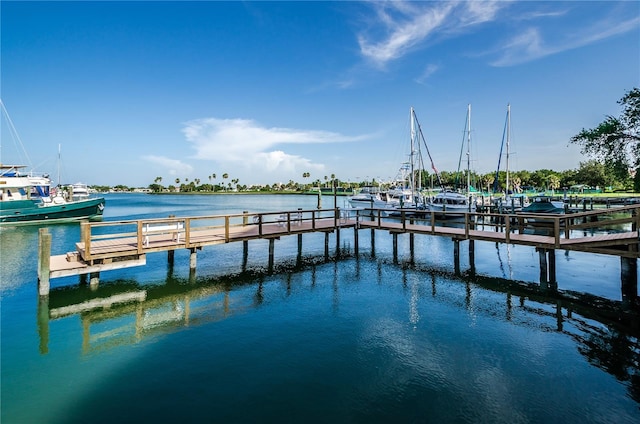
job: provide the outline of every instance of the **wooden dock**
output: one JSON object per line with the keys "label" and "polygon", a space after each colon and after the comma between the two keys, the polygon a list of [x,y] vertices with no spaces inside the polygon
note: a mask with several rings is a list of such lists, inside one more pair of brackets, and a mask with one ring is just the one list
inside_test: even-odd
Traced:
{"label": "wooden dock", "polygon": [[374,209],[352,209],[304,210],[189,217],[183,217],[105,222],[82,222],[81,227],[81,240],[75,244],[75,251],[60,255],[50,256],[50,236],[45,229],[41,229],[38,275],[40,295],[49,294],[49,279],[75,275],[90,275],[92,282],[98,283],[99,272],[146,264],[146,254],[167,251],[172,263],[174,250],[187,249],[191,252],[190,268],[195,271],[197,252],[206,246],[242,241],[246,252],[248,240],[269,239],[269,268],[273,267],[274,241],[284,236],[297,235],[299,254],[302,247],[302,234],[321,232],[325,234],[325,254],[328,255],[329,234],[335,233],[338,247],[341,229],[354,229],[355,253],[358,254],[358,230],[387,231],[393,235],[394,258],[397,254],[397,235],[407,232],[413,241],[414,234],[447,237],[454,240],[454,265],[459,268],[459,242],[468,240],[471,258],[475,240],[535,247],[540,254],[541,282],[555,282],[555,250],[570,250],[618,256],[621,260],[622,280],[637,281],[637,260],[640,256],[638,225],[640,204],[621,207],[561,215],[467,213],[454,219],[437,217],[433,212],[416,213],[411,210],[402,210],[393,217],[387,216],[385,211]]}

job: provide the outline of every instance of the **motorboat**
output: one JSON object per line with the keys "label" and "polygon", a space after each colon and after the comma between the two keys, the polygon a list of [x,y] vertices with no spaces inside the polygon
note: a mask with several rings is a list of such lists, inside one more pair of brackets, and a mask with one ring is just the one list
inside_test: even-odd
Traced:
{"label": "motorboat", "polygon": [[34,183],[29,175],[21,171],[26,165],[0,165],[0,224],[35,224],[45,222],[63,222],[83,219],[96,220],[101,220],[105,205],[105,199],[101,197],[74,200],[64,196],[64,192],[59,191],[51,196],[51,188],[40,180],[38,192],[45,195],[31,196],[34,189]]}

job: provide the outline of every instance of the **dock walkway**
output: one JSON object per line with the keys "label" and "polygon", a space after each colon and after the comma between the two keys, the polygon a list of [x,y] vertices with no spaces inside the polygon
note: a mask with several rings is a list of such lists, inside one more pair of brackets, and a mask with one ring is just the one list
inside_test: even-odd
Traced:
{"label": "dock walkway", "polygon": [[394,237],[394,250],[397,235],[403,233],[450,237],[455,241],[456,252],[460,241],[484,241],[532,246],[544,254],[560,249],[620,256],[635,271],[635,261],[640,257],[638,225],[640,204],[616,208],[590,211],[564,215],[467,213],[454,219],[442,218],[431,212],[421,212],[418,216],[413,210],[402,210],[394,217],[387,216],[385,211],[376,209],[352,209],[304,210],[189,217],[182,217],[104,222],[82,222],[81,227],[81,240],[75,244],[75,251],[60,255],[50,256],[50,235],[41,230],[38,275],[41,295],[49,292],[49,279],[75,275],[91,275],[96,277],[100,271],[146,265],[146,253],[168,251],[170,261],[176,249],[189,249],[191,253],[190,268],[196,269],[196,252],[206,246],[240,241],[245,242],[258,239],[268,239],[270,266],[273,260],[273,242],[283,236],[298,235],[300,250],[302,233],[325,232],[325,252],[328,245],[328,235],[336,231],[338,246],[340,230],[353,228],[357,255],[358,231],[364,229],[389,231]]}

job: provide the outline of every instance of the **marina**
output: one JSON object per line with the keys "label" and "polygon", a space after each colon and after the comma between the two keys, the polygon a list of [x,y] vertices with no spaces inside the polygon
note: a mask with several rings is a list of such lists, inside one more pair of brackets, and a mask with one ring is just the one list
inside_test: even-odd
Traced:
{"label": "marina", "polygon": [[[581,418],[582,422],[596,422],[594,412],[612,422],[635,422],[640,399],[636,385],[638,325],[634,304],[621,289],[621,257],[632,256],[624,239],[634,223],[633,209],[592,212],[611,223],[607,254],[557,248],[556,283],[540,283],[540,256],[534,244],[516,244],[510,239],[534,240],[549,248],[557,246],[553,235],[529,234],[513,220],[468,224],[469,238],[465,238],[464,220],[439,220],[393,217],[337,213],[333,208],[318,210],[313,196],[157,196],[117,194],[107,196],[110,205],[102,222],[2,229],[2,288],[3,422],[111,422],[117,420],[207,420],[214,406],[215,418],[229,422],[266,421],[285,416],[313,422],[363,422],[395,420],[408,421],[426,417],[444,422],[512,422],[516,415],[534,421]],[[53,258],[72,251],[97,266],[107,266],[106,243],[129,243],[127,254],[140,251],[145,265],[100,270],[99,280],[79,279],[80,272],[51,279],[49,293],[34,300],[40,232],[50,233]],[[577,246],[584,237],[602,237],[587,216],[574,216],[568,240]],[[5,255],[7,245],[24,248]],[[124,408],[135,396],[137,408]],[[197,259],[194,265],[191,248],[195,248]],[[567,243],[563,232],[557,243]],[[36,400],[41,408],[27,407]],[[251,401],[251,410],[241,407]]]}
{"label": "marina", "polygon": [[[335,233],[335,251],[340,251],[340,230],[353,228],[354,254],[359,255],[358,231],[364,229],[389,232],[392,236],[394,259],[398,254],[398,235],[408,234],[410,241],[410,256],[414,257],[414,235],[449,237],[454,241],[453,264],[458,274],[460,269],[460,241],[469,241],[470,268],[474,268],[474,242],[479,241],[531,246],[539,253],[540,284],[556,283],[556,250],[576,251],[617,256],[620,260],[621,289],[628,301],[635,304],[637,289],[637,260],[640,256],[639,239],[640,204],[622,207],[570,214],[544,213],[492,214],[464,213],[457,226],[449,225],[445,211],[424,213],[422,218],[415,217],[413,209],[399,211],[400,217],[388,218],[384,209],[356,209],[302,210],[256,213],[246,211],[241,214],[189,217],[97,223],[85,222],[81,224],[81,240],[75,244],[77,250],[61,255],[51,256],[50,237],[46,230],[40,230],[38,278],[40,296],[49,294],[49,279],[77,275],[91,275],[92,284],[97,284],[100,272],[119,268],[144,265],[148,253],[169,251],[168,261],[173,264],[175,249],[187,249],[190,253],[189,267],[194,273],[197,265],[197,252],[206,246],[243,241],[243,268],[245,268],[249,240],[268,239],[268,269],[273,271],[274,263],[275,240],[291,235],[298,235],[298,258],[302,257],[302,234],[319,232],[324,234],[325,258],[329,257],[330,234]],[[548,230],[542,233],[527,231],[540,226]],[[458,219],[461,213],[456,210],[451,214]],[[615,230],[621,226],[626,226],[626,231]],[[445,216],[439,223],[437,216]]]}

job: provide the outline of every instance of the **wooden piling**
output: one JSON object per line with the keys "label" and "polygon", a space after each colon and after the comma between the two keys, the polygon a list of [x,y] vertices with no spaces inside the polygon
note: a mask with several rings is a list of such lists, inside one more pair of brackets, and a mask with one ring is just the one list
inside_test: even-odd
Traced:
{"label": "wooden piling", "polygon": [[460,264],[459,245],[460,241],[457,239],[453,239],[454,245],[454,272],[456,276],[460,275]]}
{"label": "wooden piling", "polygon": [[242,268],[243,272],[246,271],[248,259],[248,242],[249,241],[245,240],[243,242],[243,251],[242,264]]}
{"label": "wooden piling", "polygon": [[542,288],[547,289],[548,287],[548,274],[547,263],[546,250],[542,248],[537,248],[539,256],[540,272],[540,284]]}
{"label": "wooden piling", "polygon": [[273,272],[274,264],[274,251],[275,239],[270,237],[269,242],[269,247],[268,256],[269,254],[268,263],[268,270],[270,273]]}
{"label": "wooden piling", "polygon": [[[167,253],[167,259],[169,267],[169,268],[173,268],[174,264],[175,255],[175,251],[173,250],[168,250]],[[171,214],[167,216],[169,217],[167,218],[175,218],[175,215]]]}
{"label": "wooden piling", "polygon": [[329,232],[325,232],[324,247],[324,252],[325,260],[328,260],[329,256]]}
{"label": "wooden piling", "polygon": [[637,278],[638,278],[637,267],[637,259],[631,258],[620,257],[621,271],[621,284],[622,300],[624,308],[628,308],[633,305],[638,295]]}
{"label": "wooden piling", "polygon": [[99,282],[100,274],[99,272],[91,272],[90,274],[89,283],[90,287],[92,290],[96,290],[98,286]]}
{"label": "wooden piling", "polygon": [[553,289],[557,289],[556,270],[556,266],[555,249],[547,249],[548,263],[548,280]]}
{"label": "wooden piling", "polygon": [[393,245],[393,262],[396,263],[398,262],[398,234],[394,232],[392,235]]}
{"label": "wooden piling", "polygon": [[472,276],[475,276],[475,241],[470,239],[469,242],[469,256],[470,272]]}
{"label": "wooden piling", "polygon": [[40,296],[48,296],[50,289],[50,269],[51,247],[51,235],[46,228],[39,228],[39,245],[38,268],[38,290]]}
{"label": "wooden piling", "polygon": [[39,296],[37,310],[37,321],[39,340],[40,340],[39,347],[40,354],[48,354],[49,332],[49,296]]}
{"label": "wooden piling", "polygon": [[189,265],[190,263],[190,269],[196,269],[197,261],[197,249],[195,248],[190,248],[190,260]]}
{"label": "wooden piling", "polygon": [[375,257],[375,229],[372,228],[371,231],[371,252],[372,257]]}
{"label": "wooden piling", "polygon": [[359,253],[359,244],[358,229],[356,225],[354,228],[354,253],[357,257]]}
{"label": "wooden piling", "polygon": [[414,239],[414,235],[413,233],[409,233],[409,237],[410,253],[410,263],[414,264],[414,246],[415,248]]}
{"label": "wooden piling", "polygon": [[300,265],[301,265],[302,261],[302,243],[303,239],[302,238],[302,234],[298,234],[297,239],[297,264]]}

